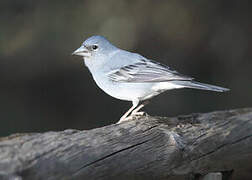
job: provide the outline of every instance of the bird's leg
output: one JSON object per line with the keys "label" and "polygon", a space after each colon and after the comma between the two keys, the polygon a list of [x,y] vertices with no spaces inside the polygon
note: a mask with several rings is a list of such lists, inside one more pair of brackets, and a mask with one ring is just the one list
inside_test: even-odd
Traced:
{"label": "bird's leg", "polygon": [[120,119],[117,123],[118,124],[124,121],[130,120],[128,119],[127,118],[127,117],[137,106],[139,102],[140,101],[133,101],[133,105],[132,106]]}
{"label": "bird's leg", "polygon": [[145,101],[131,112],[131,115],[137,115],[141,116],[144,115],[145,112],[139,112],[140,108],[141,109],[148,104],[149,104],[149,103],[148,99],[147,101]]}

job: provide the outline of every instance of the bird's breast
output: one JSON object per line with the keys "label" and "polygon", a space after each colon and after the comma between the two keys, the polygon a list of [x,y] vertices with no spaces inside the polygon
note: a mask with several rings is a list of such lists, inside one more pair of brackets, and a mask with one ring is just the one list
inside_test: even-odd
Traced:
{"label": "bird's breast", "polygon": [[152,90],[153,84],[151,83],[133,83],[121,82],[117,82],[113,81],[107,77],[107,76],[102,73],[93,73],[93,78],[100,89],[101,89],[106,93],[111,96],[115,98],[128,101],[139,100],[145,100],[147,96],[149,98],[158,94]]}

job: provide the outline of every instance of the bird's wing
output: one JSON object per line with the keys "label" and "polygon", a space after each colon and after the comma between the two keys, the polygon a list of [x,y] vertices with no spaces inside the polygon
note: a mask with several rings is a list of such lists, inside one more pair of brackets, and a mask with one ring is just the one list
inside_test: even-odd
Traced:
{"label": "bird's wing", "polygon": [[107,73],[107,75],[112,81],[121,82],[139,83],[150,82],[163,82],[167,81],[184,80],[192,80],[193,78],[183,75],[165,65],[162,64],[148,59],[142,59],[135,63],[125,66],[124,66],[118,69],[115,69]]}

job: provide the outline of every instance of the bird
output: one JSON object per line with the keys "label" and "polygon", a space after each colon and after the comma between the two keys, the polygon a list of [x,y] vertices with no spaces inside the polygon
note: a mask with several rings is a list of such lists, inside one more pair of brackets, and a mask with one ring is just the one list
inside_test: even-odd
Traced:
{"label": "bird", "polygon": [[153,60],[147,58],[137,53],[130,52],[119,48],[110,43],[105,37],[99,35],[95,35],[86,39],[76,51],[71,54],[83,57],[84,63],[91,73],[94,80],[100,89],[109,95],[115,98],[126,101],[131,101],[133,106],[123,115],[117,123],[121,123],[131,119],[136,115],[143,115],[145,112],[139,112],[149,101],[152,98],[168,90],[186,88],[223,92],[228,91],[229,89],[213,85],[198,82],[194,80],[194,78],[181,74],[168,66]]}

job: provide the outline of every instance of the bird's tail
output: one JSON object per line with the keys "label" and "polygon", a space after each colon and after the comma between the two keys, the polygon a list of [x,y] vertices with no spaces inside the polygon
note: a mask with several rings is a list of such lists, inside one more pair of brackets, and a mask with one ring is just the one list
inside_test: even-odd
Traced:
{"label": "bird's tail", "polygon": [[205,90],[213,91],[222,92],[229,91],[229,89],[213,85],[202,83],[194,81],[176,81],[174,82],[176,85],[180,85],[185,88],[191,88]]}

